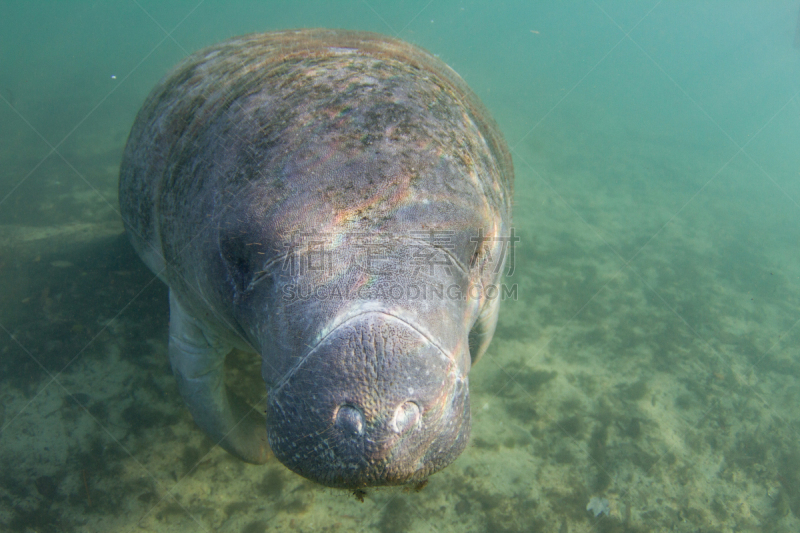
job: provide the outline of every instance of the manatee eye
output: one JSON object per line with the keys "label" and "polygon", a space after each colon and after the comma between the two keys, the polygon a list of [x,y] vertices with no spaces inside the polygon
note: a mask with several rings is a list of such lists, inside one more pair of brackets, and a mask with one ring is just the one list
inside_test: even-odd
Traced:
{"label": "manatee eye", "polygon": [[247,246],[247,239],[235,234],[228,233],[220,236],[218,247],[221,256],[227,268],[227,273],[231,280],[239,291],[243,290],[250,281],[251,271],[251,261],[252,247]]}
{"label": "manatee eye", "polygon": [[475,267],[481,261],[483,254],[484,239],[480,239],[475,241],[475,246],[474,250],[470,259],[469,268],[471,269]]}
{"label": "manatee eye", "polygon": [[472,255],[469,266],[470,269],[475,267],[479,260],[481,255],[479,245],[480,247],[480,243],[478,243],[475,250]]}
{"label": "manatee eye", "polygon": [[218,240],[218,248],[222,259],[227,269],[227,274],[238,292],[242,292],[250,288],[255,282],[264,283],[264,279],[271,280],[271,276],[262,269],[266,261],[269,252],[268,248],[258,236],[247,234],[241,231],[235,226],[220,226]]}

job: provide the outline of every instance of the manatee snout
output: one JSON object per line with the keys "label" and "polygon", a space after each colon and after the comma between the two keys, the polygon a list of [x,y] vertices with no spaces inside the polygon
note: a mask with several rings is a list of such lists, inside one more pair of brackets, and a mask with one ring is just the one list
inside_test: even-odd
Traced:
{"label": "manatee snout", "polygon": [[270,393],[267,412],[267,431],[271,448],[278,459],[295,472],[327,486],[347,488],[402,484],[421,480],[448,465],[464,450],[469,434],[469,405],[467,379],[461,372],[453,354],[447,354],[416,326],[388,313],[368,312],[348,319],[324,336],[295,369]]}

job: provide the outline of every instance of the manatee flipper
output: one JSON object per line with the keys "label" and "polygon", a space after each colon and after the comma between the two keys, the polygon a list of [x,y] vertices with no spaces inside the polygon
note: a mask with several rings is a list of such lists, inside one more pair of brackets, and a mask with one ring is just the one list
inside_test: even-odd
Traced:
{"label": "manatee flipper", "polygon": [[196,424],[201,427],[213,441],[232,454],[249,463],[264,464],[269,456],[269,448],[264,418],[245,402],[226,389],[224,381],[224,359],[233,346],[221,339],[185,310],[170,290],[169,360],[178,384],[179,392],[184,399]]}
{"label": "manatee flipper", "polygon": [[474,365],[486,351],[491,341],[495,331],[499,314],[499,298],[496,298],[488,302],[481,312],[478,318],[469,333],[468,341],[471,358],[471,363]]}

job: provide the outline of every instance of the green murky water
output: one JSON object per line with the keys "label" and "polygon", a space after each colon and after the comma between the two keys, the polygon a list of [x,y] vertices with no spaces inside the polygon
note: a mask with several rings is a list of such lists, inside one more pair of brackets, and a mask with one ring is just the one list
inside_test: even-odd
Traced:
{"label": "green murky water", "polygon": [[[530,2],[424,1],[384,2],[159,2],[138,0],[127,2],[3,2],[0,37],[0,530],[15,532],[128,531],[543,531],[797,531],[800,527],[800,260],[800,49],[796,46],[799,2]],[[166,288],[145,268],[123,236],[117,203],[117,176],[122,149],[136,112],[157,80],[189,52],[239,33],[314,26],[368,30],[403,38],[436,53],[463,77],[493,113],[511,148],[516,172],[514,226],[520,239],[510,283],[518,284],[518,299],[504,302],[494,342],[470,375],[473,429],[470,445],[460,458],[421,489],[370,489],[363,498],[311,484],[273,461],[259,468],[236,461],[203,436],[180,399],[166,357],[168,312]],[[264,396],[258,361],[238,352],[229,361],[232,381],[254,403]]]}

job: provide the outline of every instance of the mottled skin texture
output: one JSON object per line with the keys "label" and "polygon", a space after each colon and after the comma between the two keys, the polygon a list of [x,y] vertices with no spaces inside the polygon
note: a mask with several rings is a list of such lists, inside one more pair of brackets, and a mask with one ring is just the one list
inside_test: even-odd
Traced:
{"label": "mottled skin texture", "polygon": [[[243,36],[191,55],[152,91],[133,126],[120,170],[120,204],[131,241],[144,260],[170,287],[170,360],[181,391],[197,423],[225,449],[251,463],[265,462],[269,449],[290,469],[328,486],[351,488],[417,482],[452,462],[466,445],[469,432],[468,373],[472,363],[486,350],[496,323],[498,298],[409,297],[411,286],[454,286],[464,293],[500,281],[501,242],[492,238],[509,234],[513,170],[503,139],[475,96],[449,67],[416,47],[374,34],[321,30],[307,30]],[[224,356],[233,346],[259,353],[268,394],[266,420],[224,388],[222,376]],[[422,257],[434,257],[440,264],[419,266]]]}

